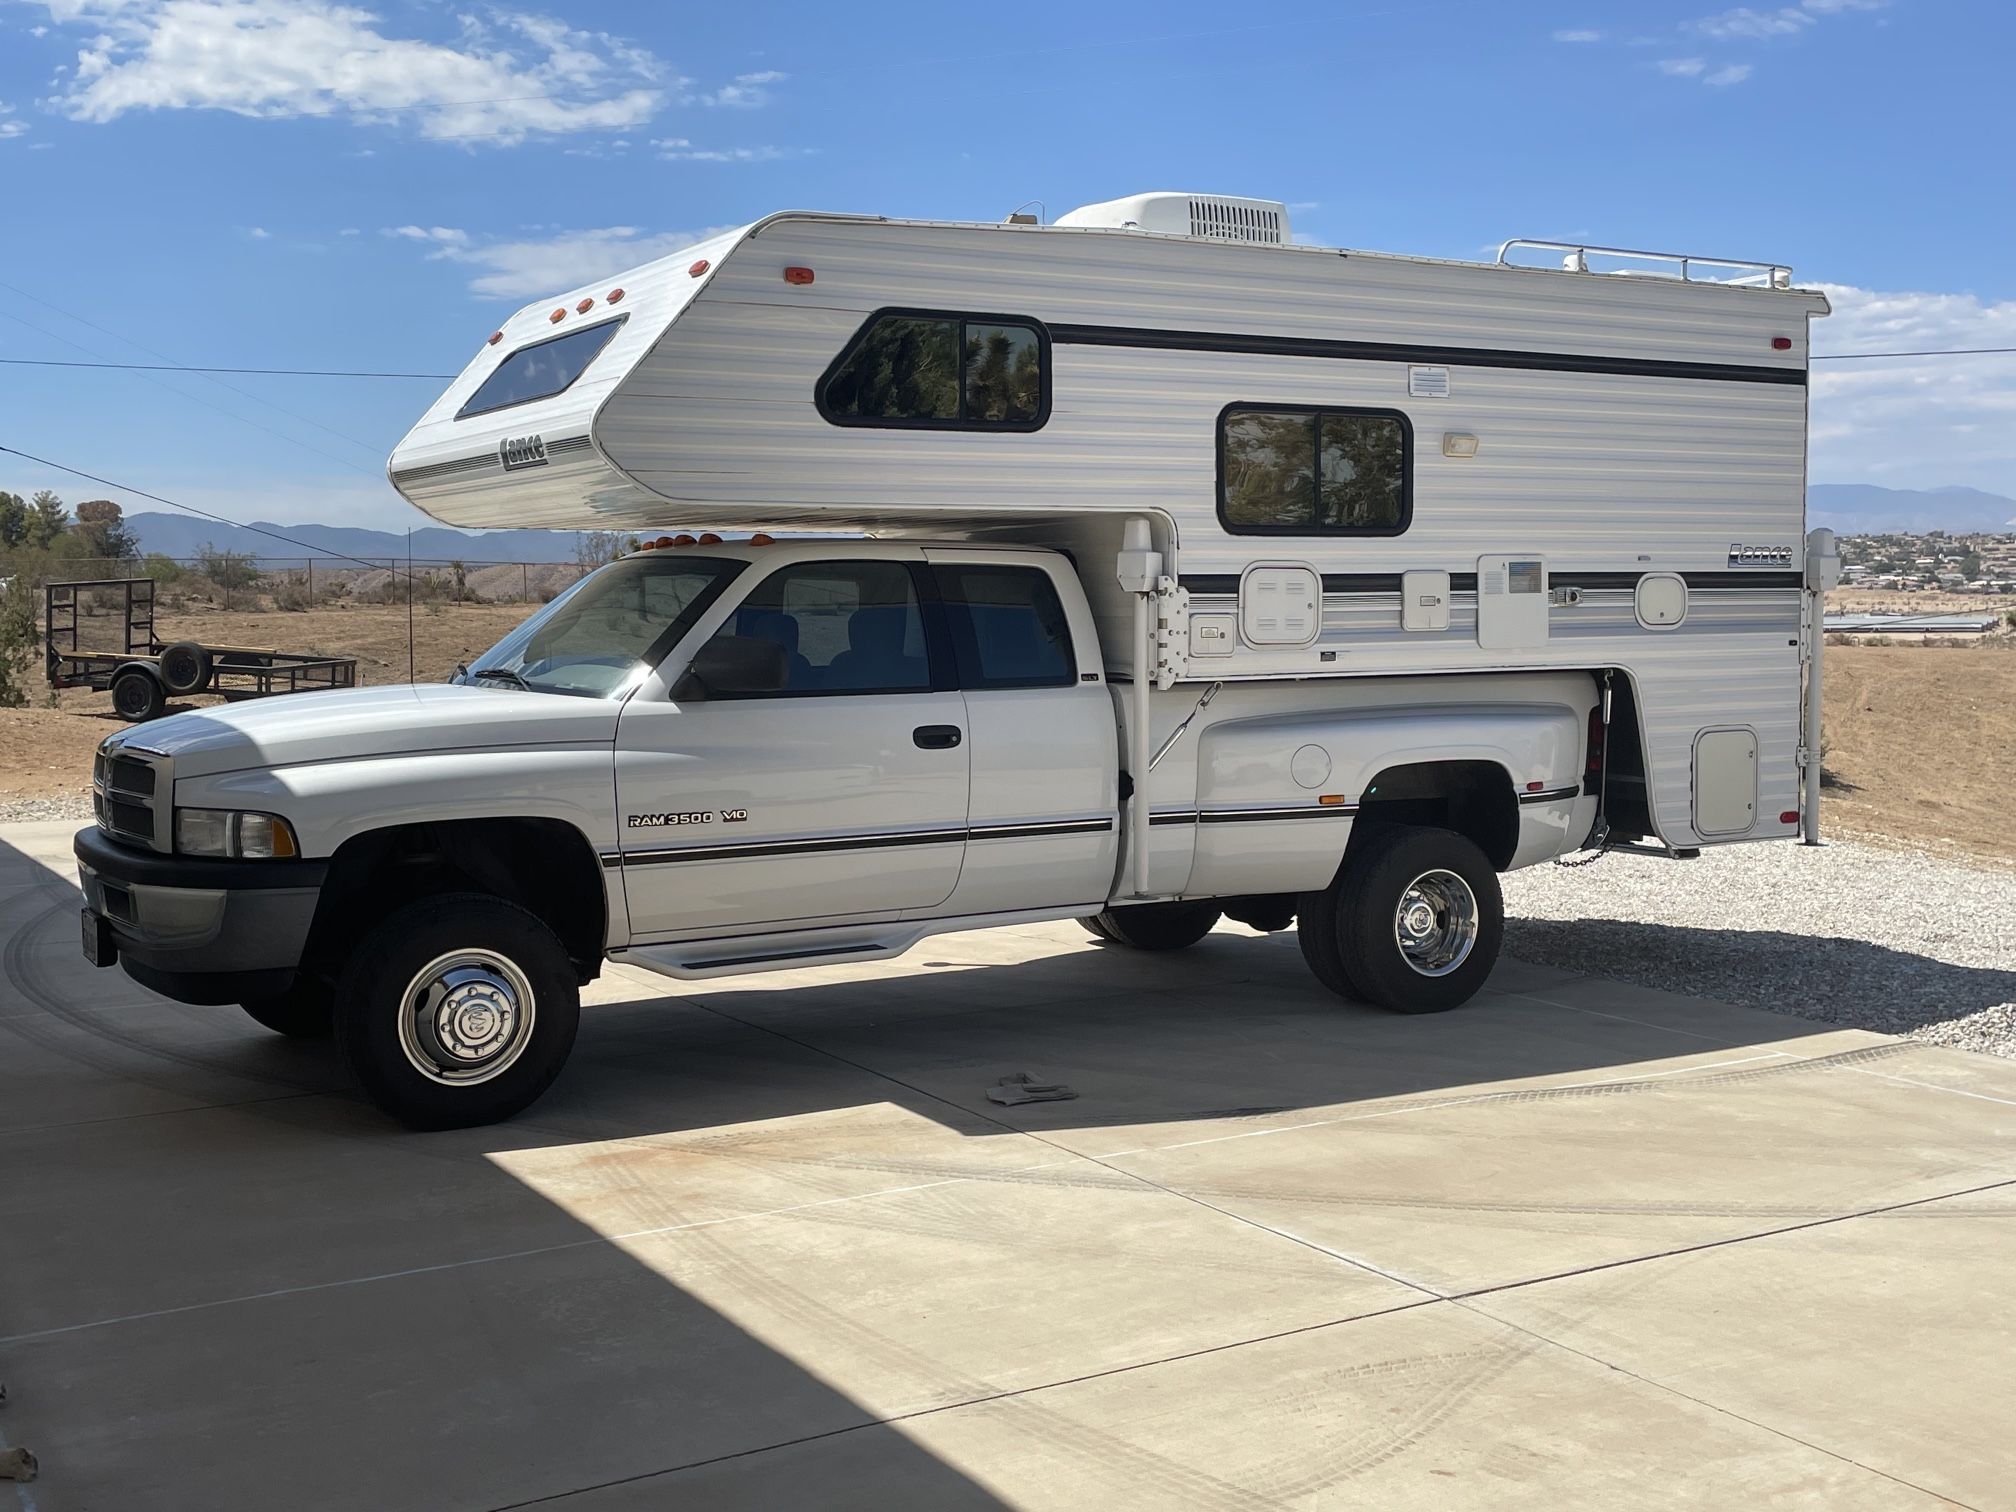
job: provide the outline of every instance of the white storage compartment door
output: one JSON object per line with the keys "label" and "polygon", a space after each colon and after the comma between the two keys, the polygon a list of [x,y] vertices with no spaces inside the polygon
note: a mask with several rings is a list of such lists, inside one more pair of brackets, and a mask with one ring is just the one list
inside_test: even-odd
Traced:
{"label": "white storage compartment door", "polygon": [[1745,834],[1755,826],[1758,791],[1758,737],[1748,728],[1703,730],[1697,737],[1694,755],[1694,826],[1704,838]]}
{"label": "white storage compartment door", "polygon": [[1478,558],[1477,631],[1479,646],[1487,650],[1522,650],[1542,648],[1548,643],[1549,583],[1545,559],[1533,554],[1493,554]]}

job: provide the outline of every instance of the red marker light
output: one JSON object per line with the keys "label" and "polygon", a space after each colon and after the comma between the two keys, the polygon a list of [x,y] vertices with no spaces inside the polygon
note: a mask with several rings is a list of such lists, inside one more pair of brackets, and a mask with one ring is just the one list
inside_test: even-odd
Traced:
{"label": "red marker light", "polygon": [[595,302],[592,297],[582,299],[576,306],[577,313],[587,313],[593,306]]}
{"label": "red marker light", "polygon": [[749,544],[753,546],[763,546],[775,543],[774,538],[767,533],[757,532],[750,537]]}
{"label": "red marker light", "polygon": [[683,533],[671,540],[671,544],[675,546],[690,546],[695,544],[695,539],[692,535]]}
{"label": "red marker light", "polygon": [[553,323],[557,323],[564,319],[566,312],[565,308],[561,307],[553,310],[549,316],[549,322]]}
{"label": "red marker light", "polygon": [[668,536],[660,536],[653,544],[658,548],[671,548],[675,543],[672,537]]}
{"label": "red marker light", "polygon": [[1796,810],[1781,812],[1779,823],[1784,824],[1797,824],[1800,819],[1800,813]]}
{"label": "red marker light", "polygon": [[610,291],[606,297],[606,303],[613,304],[620,302],[625,296],[625,291],[620,287]]}
{"label": "red marker light", "polygon": [[1777,336],[1772,338],[1771,345],[1774,350],[1785,351],[1790,350],[1794,344],[1789,336]]}
{"label": "red marker light", "polygon": [[688,271],[690,276],[698,277],[704,274],[709,270],[710,264],[707,259],[700,259],[691,264]]}
{"label": "red marker light", "polygon": [[501,330],[492,333],[487,342],[488,345],[494,345],[501,341],[503,333]]}
{"label": "red marker light", "polygon": [[784,281],[794,285],[811,285],[815,280],[814,269],[802,266],[787,266],[783,271]]}
{"label": "red marker light", "polygon": [[1541,791],[1544,787],[1544,782],[1540,781],[1529,781],[1526,785],[1526,791],[1531,792]]}
{"label": "red marker light", "polygon": [[715,532],[703,532],[698,539],[698,544],[705,546],[712,546],[722,544],[722,538]]}

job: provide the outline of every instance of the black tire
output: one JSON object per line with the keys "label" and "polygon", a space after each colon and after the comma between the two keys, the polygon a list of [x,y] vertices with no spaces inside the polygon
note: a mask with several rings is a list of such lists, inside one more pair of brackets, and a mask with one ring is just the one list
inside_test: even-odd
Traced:
{"label": "black tire", "polygon": [[1296,926],[1298,944],[1306,964],[1320,983],[1334,993],[1349,998],[1358,996],[1345,971],[1337,937],[1337,884],[1334,880],[1330,888],[1302,895],[1298,902]]}
{"label": "black tire", "polygon": [[[334,1030],[343,1058],[373,1104],[412,1128],[426,1130],[480,1126],[509,1118],[538,1099],[558,1075],[572,1049],[578,1025],[579,989],[573,966],[553,931],[530,912],[489,895],[469,893],[423,899],[393,912],[357,944],[337,984]],[[459,955],[477,962],[461,982],[424,984],[425,975]],[[433,1001],[442,1013],[415,1012],[404,1035],[400,1024],[410,992],[418,1009]],[[466,1066],[445,1050],[443,1034],[464,1036]],[[495,1050],[478,1055],[491,1036],[499,1039]],[[525,1024],[525,994],[530,998],[529,1026]],[[451,1012],[461,991],[463,1012]]]}
{"label": "black tire", "polygon": [[253,1020],[269,1030],[295,1038],[326,1038],[332,1031],[334,996],[331,984],[323,979],[303,975],[284,993],[243,1001],[240,1005]]}
{"label": "black tire", "polygon": [[165,695],[161,684],[151,671],[138,667],[130,667],[116,674],[110,685],[114,709],[121,719],[135,723],[144,722],[160,715],[165,707]]}
{"label": "black tire", "polygon": [[1096,938],[1111,943],[1119,943],[1116,937],[1110,933],[1103,921],[1104,915],[1097,915],[1080,917],[1076,920],[1087,932]]}
{"label": "black tire", "polygon": [[212,675],[212,657],[209,651],[198,643],[184,642],[171,645],[161,653],[157,663],[162,684],[170,694],[184,695],[200,692],[208,686]]}
{"label": "black tire", "polygon": [[1274,894],[1248,897],[1226,907],[1224,911],[1225,917],[1262,933],[1272,933],[1287,930],[1296,920],[1297,894]]}
{"label": "black tire", "polygon": [[1221,912],[1214,903],[1180,902],[1135,905],[1111,908],[1080,923],[1116,943],[1148,951],[1168,951],[1189,947],[1204,938],[1218,922]]}
{"label": "black tire", "polygon": [[[1333,921],[1305,934],[1305,957],[1321,954],[1327,937],[1343,986],[1316,972],[1332,989],[1399,1013],[1443,1012],[1465,1003],[1484,985],[1496,963],[1503,937],[1503,902],[1496,871],[1475,843],[1453,831],[1406,826],[1382,830],[1349,856],[1332,888],[1311,898],[1312,908],[1303,915],[1305,931],[1312,916]],[[1401,943],[1403,905],[1418,884],[1412,915],[1421,928],[1413,959]]]}

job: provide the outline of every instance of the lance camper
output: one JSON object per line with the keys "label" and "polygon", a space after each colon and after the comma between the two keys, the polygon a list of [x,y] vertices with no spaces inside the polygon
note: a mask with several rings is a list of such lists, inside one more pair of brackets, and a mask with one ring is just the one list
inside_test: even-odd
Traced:
{"label": "lance camper", "polygon": [[1828,533],[1803,534],[1808,323],[1828,307],[1781,266],[1524,241],[1484,265],[1297,245],[1278,202],[1153,193],[998,226],[788,211],[522,310],[489,337],[390,459],[398,491],[448,525],[614,530],[642,539],[494,647],[458,686],[330,694],[175,718],[105,743],[100,824],[80,835],[88,952],[185,1001],[236,1002],[286,1032],[333,1030],[372,1097],[421,1126],[504,1118],[540,1095],[572,1044],[579,986],[613,958],[686,979],[893,956],[935,932],[1074,917],[1111,944],[1163,951],[1196,943],[1222,918],[1297,934],[1313,974],[1336,992],[1406,1013],[1455,1008],[1489,975],[1503,930],[1498,874],[1579,851],[1626,847],[1684,859],[1707,845],[1817,835],[1819,597],[1838,566]]}

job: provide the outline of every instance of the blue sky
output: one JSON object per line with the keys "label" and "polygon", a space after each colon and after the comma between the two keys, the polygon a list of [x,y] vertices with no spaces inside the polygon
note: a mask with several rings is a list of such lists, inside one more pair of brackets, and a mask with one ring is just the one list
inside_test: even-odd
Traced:
{"label": "blue sky", "polygon": [[[678,245],[691,234],[792,206],[992,220],[1033,197],[1050,212],[1151,187],[1249,194],[1288,200],[1300,237],[1329,245],[1473,258],[1512,234],[1776,259],[1829,288],[1841,313],[1818,328],[1817,350],[2016,345],[2016,138],[2005,103],[2016,11],[2003,0],[1811,0],[1738,8],[1657,0],[1434,0],[1230,7],[1212,2],[666,6],[554,0],[531,9],[362,0],[0,0],[0,200],[11,212],[0,274],[0,357],[452,372],[509,309]],[[0,365],[0,442],[235,516],[399,527],[421,521],[381,481],[384,454],[439,388],[423,382],[146,375]],[[2016,490],[2016,357],[1822,365],[1814,392],[1814,480]],[[0,456],[0,487],[88,497],[103,490]]]}

